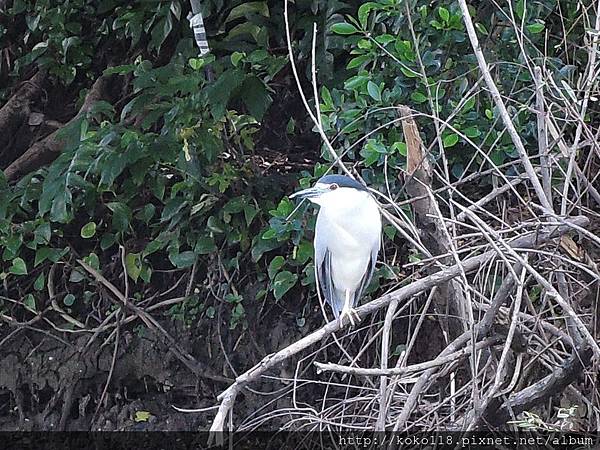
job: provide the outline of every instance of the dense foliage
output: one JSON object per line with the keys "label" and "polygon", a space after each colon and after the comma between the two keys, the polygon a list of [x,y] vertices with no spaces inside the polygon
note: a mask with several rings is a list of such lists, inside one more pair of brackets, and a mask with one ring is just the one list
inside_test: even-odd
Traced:
{"label": "dense foliage", "polygon": [[[3,179],[0,232],[4,249],[2,279],[25,297],[27,307],[34,311],[41,302],[49,265],[61,261],[68,262],[70,283],[65,284],[62,302],[77,315],[83,315],[94,296],[73,260],[80,256],[99,271],[107,271],[120,244],[124,249],[127,272],[139,297],[157,273],[202,264],[208,277],[218,259],[225,269],[260,286],[254,299],[230,292],[224,298],[232,304],[231,327],[244,320],[244,304],[266,297],[277,302],[297,284],[312,285],[311,243],[301,230],[302,217],[284,194],[294,188],[294,174],[300,174],[304,186],[326,171],[315,153],[315,140],[307,136],[312,125],[297,103],[285,48],[282,4],[262,2],[227,4],[208,2],[204,5],[213,54],[200,59],[185,20],[188,5],[180,2],[144,2],[122,5],[114,1],[14,2],[2,28],[2,46],[11,56],[11,66],[2,73],[4,80],[19,80],[33,65],[47,70],[56,84],[70,91],[83,88],[98,75],[126,78],[129,92],[115,103],[98,102],[89,113],[60,131],[65,146],[53,164],[26,175],[10,188]],[[512,160],[516,155],[509,137],[496,126],[499,120],[489,97],[475,87],[479,77],[457,5],[436,6],[387,0],[354,5],[328,2],[299,2],[293,13],[295,51],[308,78],[313,19],[319,24],[318,61],[323,128],[350,163],[355,160],[364,179],[378,189],[387,183],[391,192],[400,192],[406,149],[393,106],[407,104],[446,121],[425,120],[427,136],[434,136],[438,127],[442,129],[442,146],[433,148],[433,158],[445,157],[444,166],[456,178]],[[505,90],[515,93],[510,111],[522,136],[534,144],[535,120],[529,107],[533,89],[528,71],[522,69],[515,34],[504,21],[515,14],[525,25],[531,49],[544,44],[546,26],[553,37],[555,1],[526,8],[521,1],[515,9],[485,15],[486,4],[473,9],[481,36],[495,43],[496,71]],[[558,53],[545,61],[558,81],[576,76],[578,68]],[[201,294],[191,300],[191,313],[213,314]],[[299,171],[297,152],[316,164],[314,170]],[[472,144],[492,149],[487,156],[476,153]],[[374,279],[394,277],[382,268]],[[394,230],[387,226],[387,237],[394,239]],[[323,159],[333,160],[323,146]],[[23,282],[23,277],[31,277],[33,286]]]}

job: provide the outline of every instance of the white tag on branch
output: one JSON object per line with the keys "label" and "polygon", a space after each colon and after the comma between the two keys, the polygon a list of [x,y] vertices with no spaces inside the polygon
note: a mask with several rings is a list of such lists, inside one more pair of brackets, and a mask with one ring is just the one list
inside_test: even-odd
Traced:
{"label": "white tag on branch", "polygon": [[207,41],[203,18],[201,13],[193,14],[190,12],[187,17],[187,18],[194,33],[194,37],[197,45],[200,51],[200,56],[203,56],[210,51],[210,48]]}

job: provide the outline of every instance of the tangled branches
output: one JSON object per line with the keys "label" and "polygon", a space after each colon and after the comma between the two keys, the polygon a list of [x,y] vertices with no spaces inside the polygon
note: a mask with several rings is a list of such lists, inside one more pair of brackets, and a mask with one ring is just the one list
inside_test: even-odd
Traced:
{"label": "tangled branches", "polygon": [[[600,156],[596,130],[584,119],[595,84],[598,35],[589,43],[586,75],[577,105],[571,103],[550,74],[527,54],[521,41],[523,57],[536,84],[535,111],[537,115],[539,155],[527,150],[513,124],[513,120],[480,46],[465,0],[458,1],[485,88],[491,95],[506,131],[519,155],[512,177],[493,164],[494,188],[483,197],[472,199],[462,189],[487,174],[483,172],[451,182],[445,167],[425,168],[432,148],[438,144],[442,162],[447,163],[441,133],[449,127],[470,145],[485,162],[493,148],[481,148],[434,111],[431,115],[413,112],[412,117],[427,117],[434,121],[439,139],[426,150],[416,132],[409,136],[411,126],[403,128],[410,158],[421,161],[405,174],[417,223],[407,220],[397,201],[382,195],[382,212],[391,224],[428,257],[409,266],[418,270],[402,282],[403,286],[358,308],[362,318],[387,308],[384,322],[374,317],[358,329],[341,334],[334,340],[343,350],[338,362],[321,358],[332,354],[327,338],[342,330],[335,321],[266,358],[241,376],[218,397],[220,404],[211,431],[223,431],[227,414],[232,412],[236,397],[252,383],[268,377],[288,384],[283,391],[292,395],[292,406],[273,410],[266,406],[241,420],[237,429],[257,429],[279,418],[285,418],[283,428],[298,430],[390,430],[477,429],[483,427],[525,423],[532,408],[544,415],[534,426],[574,430],[598,429],[600,422],[599,396],[594,387],[600,353],[595,334],[600,287],[600,240],[597,235],[600,200],[595,186],[599,173],[592,171]],[[457,318],[466,331],[452,337],[452,328],[444,330],[445,342],[429,360],[414,350],[428,348],[424,334],[435,324],[426,319],[435,313],[445,316],[441,301],[431,302],[442,290],[453,297],[444,299],[457,311],[464,307]],[[289,379],[268,375],[283,362],[319,343],[321,347],[295,361],[295,376]],[[327,140],[321,124],[318,99],[311,115],[323,138]],[[309,386],[318,386],[324,397],[317,399],[302,395]],[[571,142],[558,123],[576,123]],[[383,126],[412,120],[411,114],[402,106],[402,117]],[[330,142],[325,143],[337,165],[341,161]],[[521,40],[526,38],[514,17],[512,23]],[[313,54],[313,93],[317,93]],[[581,147],[587,148],[587,159],[581,160]],[[596,29],[600,29],[600,12],[596,17]],[[307,110],[312,108],[301,92]],[[434,189],[434,181],[444,187]],[[290,55],[292,46],[288,31]]]}

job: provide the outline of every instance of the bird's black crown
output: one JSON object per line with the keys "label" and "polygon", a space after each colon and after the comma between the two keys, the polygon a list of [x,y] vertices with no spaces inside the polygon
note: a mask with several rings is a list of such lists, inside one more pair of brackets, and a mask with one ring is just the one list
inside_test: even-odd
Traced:
{"label": "bird's black crown", "polygon": [[363,191],[367,191],[366,187],[357,181],[347,176],[343,175],[326,175],[319,179],[317,183],[327,184],[331,184],[335,183],[340,187],[352,188]]}

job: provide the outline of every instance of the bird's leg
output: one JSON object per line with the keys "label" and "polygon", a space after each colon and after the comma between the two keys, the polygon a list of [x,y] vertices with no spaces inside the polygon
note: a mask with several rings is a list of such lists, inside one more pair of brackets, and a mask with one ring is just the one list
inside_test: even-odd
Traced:
{"label": "bird's leg", "polygon": [[349,320],[352,327],[353,327],[361,320],[358,314],[355,309],[350,306],[350,291],[346,289],[345,294],[345,300],[343,308],[339,317],[340,324],[344,323],[343,322],[343,317],[347,316]]}

